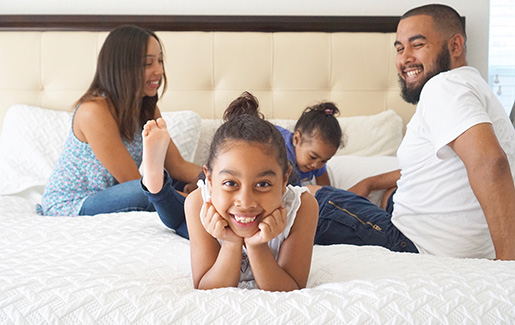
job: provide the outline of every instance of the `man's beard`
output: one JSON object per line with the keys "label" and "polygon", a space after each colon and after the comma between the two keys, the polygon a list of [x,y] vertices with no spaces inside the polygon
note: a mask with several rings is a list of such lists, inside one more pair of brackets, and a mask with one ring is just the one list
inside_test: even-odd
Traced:
{"label": "man's beard", "polygon": [[[442,48],[436,59],[435,65],[435,69],[432,71],[427,71],[426,76],[415,88],[408,88],[405,80],[398,74],[399,82],[401,89],[401,95],[404,100],[409,103],[413,104],[417,104],[419,101],[421,92],[423,87],[429,79],[438,74],[446,71],[450,70],[450,53],[445,42]],[[425,70],[422,71],[425,72]]]}

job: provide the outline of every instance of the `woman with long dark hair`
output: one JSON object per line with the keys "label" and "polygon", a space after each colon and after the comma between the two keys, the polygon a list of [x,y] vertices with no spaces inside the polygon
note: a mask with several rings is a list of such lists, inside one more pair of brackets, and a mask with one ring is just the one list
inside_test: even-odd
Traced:
{"label": "woman with long dark hair", "polygon": [[[163,86],[163,93],[166,88],[166,76],[163,63],[163,52],[160,40],[152,31],[132,25],[123,25],[111,31],[105,41],[99,54],[96,72],[90,87],[82,97],[77,101],[70,132],[61,155],[45,189],[40,213],[47,215],[57,215],[74,216],[137,210],[154,211],[154,207],[141,191],[139,166],[142,159],[142,139],[141,134],[144,124],[149,120],[157,119],[162,116],[157,105],[159,87]],[[183,158],[170,138],[166,152],[165,167],[172,178],[187,183],[195,182],[201,168]]]}

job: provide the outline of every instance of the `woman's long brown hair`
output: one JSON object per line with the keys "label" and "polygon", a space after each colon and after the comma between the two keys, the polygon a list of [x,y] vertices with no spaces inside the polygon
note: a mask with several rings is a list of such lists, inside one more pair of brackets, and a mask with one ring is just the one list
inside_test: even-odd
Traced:
{"label": "woman's long brown hair", "polygon": [[[158,99],[158,94],[152,97],[144,96],[143,89],[145,82],[145,61],[149,37],[154,37],[159,43],[162,49],[162,44],[154,32],[134,25],[122,25],[112,30],[106,39],[99,54],[95,76],[88,90],[77,102],[77,104],[100,97],[104,97],[111,113],[118,125],[122,139],[132,141],[135,133],[140,131],[146,120],[153,119]],[[163,74],[162,81],[163,85],[162,94],[166,89],[167,81],[163,66]]]}

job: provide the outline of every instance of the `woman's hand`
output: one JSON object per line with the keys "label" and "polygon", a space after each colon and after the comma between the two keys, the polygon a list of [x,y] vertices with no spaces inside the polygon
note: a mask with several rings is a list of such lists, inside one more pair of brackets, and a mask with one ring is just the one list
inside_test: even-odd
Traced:
{"label": "woman's hand", "polygon": [[287,220],[287,212],[285,208],[281,206],[281,207],[275,210],[269,215],[264,218],[258,225],[259,230],[253,235],[251,237],[245,238],[245,243],[248,245],[257,245],[266,243],[277,236],[282,233],[285,228]]}
{"label": "woman's hand", "polygon": [[201,218],[202,223],[207,233],[208,233],[215,238],[225,241],[235,242],[242,241],[242,237],[237,236],[230,228],[228,223],[216,210],[209,198],[204,204],[204,212]]}

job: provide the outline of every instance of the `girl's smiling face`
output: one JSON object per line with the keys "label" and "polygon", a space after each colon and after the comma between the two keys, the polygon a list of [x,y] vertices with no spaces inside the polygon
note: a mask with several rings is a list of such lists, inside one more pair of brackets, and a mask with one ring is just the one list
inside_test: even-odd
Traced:
{"label": "girl's smiling face", "polygon": [[231,141],[225,143],[215,160],[211,172],[206,173],[209,188],[212,194],[211,201],[216,210],[228,223],[232,231],[240,237],[250,237],[258,231],[258,225],[264,217],[270,215],[273,211],[282,206],[282,197],[286,188],[287,178],[277,160],[275,151],[264,145],[242,141]]}

